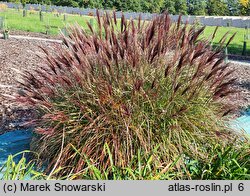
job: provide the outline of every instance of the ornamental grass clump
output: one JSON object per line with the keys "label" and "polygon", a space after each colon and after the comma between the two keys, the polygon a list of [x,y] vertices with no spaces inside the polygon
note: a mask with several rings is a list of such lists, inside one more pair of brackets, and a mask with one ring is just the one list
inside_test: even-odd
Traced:
{"label": "ornamental grass clump", "polygon": [[[86,157],[98,168],[108,168],[111,164],[121,168],[128,166],[133,157],[137,155],[138,149],[146,156],[156,148],[162,156],[153,157],[163,164],[167,165],[183,154],[190,158],[208,159],[209,151],[215,143],[227,142],[234,135],[225,129],[222,118],[231,108],[220,103],[222,99],[234,92],[229,87],[234,81],[231,76],[232,71],[227,70],[228,65],[223,62],[222,46],[226,44],[226,35],[221,40],[221,46],[213,50],[210,43],[216,33],[207,40],[200,38],[204,28],[197,29],[196,25],[181,24],[181,16],[178,23],[172,23],[168,14],[163,14],[146,23],[140,19],[127,21],[123,15],[120,21],[116,19],[116,15],[105,14],[101,17],[97,11],[97,27],[88,24],[89,29],[85,30],[78,26],[70,27],[69,37],[64,37],[64,45],[53,55],[43,48],[46,63],[37,69],[25,72],[20,83],[21,90],[15,99],[23,104],[34,107],[39,112],[39,118],[32,121],[36,128],[37,140],[32,144],[33,149],[41,153],[41,159],[48,163],[48,171],[57,168],[63,168],[63,174],[76,173],[81,171],[87,166]],[[105,150],[104,145],[109,147],[109,153]],[[108,157],[112,156],[112,160]]]}

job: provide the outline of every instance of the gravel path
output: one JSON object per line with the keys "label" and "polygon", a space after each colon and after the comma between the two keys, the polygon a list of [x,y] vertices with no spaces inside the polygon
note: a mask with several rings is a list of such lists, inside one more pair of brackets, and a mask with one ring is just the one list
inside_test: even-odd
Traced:
{"label": "gravel path", "polygon": [[[12,95],[15,91],[15,87],[17,84],[16,79],[19,79],[19,74],[12,69],[16,69],[21,71],[26,69],[30,69],[34,68],[42,63],[38,57],[37,57],[35,52],[40,51],[39,46],[43,46],[49,49],[49,51],[54,52],[53,48],[61,46],[59,43],[55,43],[36,40],[17,39],[12,38],[7,40],[0,39],[0,130],[4,130],[16,128],[16,125],[12,123],[16,116],[29,116],[30,113],[26,111],[25,115],[23,114],[23,110],[18,108],[18,106],[10,106],[8,100],[1,95],[4,94],[8,94]],[[236,77],[237,81],[233,87],[241,92],[233,96],[227,101],[234,105],[238,108],[245,108],[250,106],[250,64],[246,63],[238,63],[237,61],[233,61],[230,65],[230,69],[235,69],[234,77]],[[13,114],[12,108],[17,108]],[[55,39],[55,37],[51,37],[51,39]],[[47,36],[42,38],[48,38]]]}

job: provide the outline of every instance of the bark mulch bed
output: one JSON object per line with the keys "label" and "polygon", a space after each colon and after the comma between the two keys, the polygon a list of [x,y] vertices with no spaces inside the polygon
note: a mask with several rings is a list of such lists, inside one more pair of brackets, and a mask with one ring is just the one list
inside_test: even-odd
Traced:
{"label": "bark mulch bed", "polygon": [[[6,40],[0,39],[0,134],[6,131],[15,129],[22,128],[21,123],[28,118],[32,118],[34,114],[30,108],[21,108],[17,105],[15,105],[8,100],[3,94],[13,95],[16,91],[17,82],[20,78],[20,75],[14,70],[25,71],[23,70],[35,69],[39,65],[43,65],[41,59],[37,56],[37,52],[41,51],[40,46],[45,47],[53,53],[55,47],[60,47],[60,44],[56,43],[47,42],[34,40],[14,39],[10,39]],[[55,38],[53,37],[46,37],[49,38]]]}

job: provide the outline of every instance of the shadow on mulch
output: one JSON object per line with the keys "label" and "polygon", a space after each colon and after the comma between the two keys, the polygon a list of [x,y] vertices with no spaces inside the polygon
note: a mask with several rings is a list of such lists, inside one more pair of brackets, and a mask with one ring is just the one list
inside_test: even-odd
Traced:
{"label": "shadow on mulch", "polygon": [[[37,117],[35,110],[29,109],[25,109],[15,108],[13,109],[4,109],[0,115],[0,135],[4,134],[4,133],[16,130],[19,130],[26,129],[27,127],[23,124],[34,119]],[[31,126],[28,127],[29,128],[31,128]]]}
{"label": "shadow on mulch", "polygon": [[250,81],[244,81],[242,82],[237,82],[233,85],[240,87],[249,91],[250,91]]}

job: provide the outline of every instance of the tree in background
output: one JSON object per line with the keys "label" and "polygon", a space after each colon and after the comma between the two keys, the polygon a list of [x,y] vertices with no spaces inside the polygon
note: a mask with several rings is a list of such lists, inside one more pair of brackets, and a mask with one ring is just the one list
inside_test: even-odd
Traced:
{"label": "tree in background", "polygon": [[247,7],[249,3],[249,0],[239,0],[241,5],[245,7]]}
{"label": "tree in background", "polygon": [[0,0],[6,2],[18,3],[21,3],[21,0],[6,0],[8,1],[4,0]]}
{"label": "tree in background", "polygon": [[228,12],[230,16],[238,16],[240,13],[240,4],[239,0],[227,0],[227,2]]}
{"label": "tree in background", "polygon": [[123,11],[127,11],[140,12],[142,11],[141,0],[123,0],[122,4],[123,10]]}
{"label": "tree in background", "polygon": [[222,16],[230,14],[228,12],[228,8],[226,2],[227,1],[221,0],[207,0],[207,11],[208,15],[211,15]]}
{"label": "tree in background", "polygon": [[105,9],[109,9],[122,10],[122,1],[120,0],[104,0],[103,6]]}
{"label": "tree in background", "polygon": [[24,9],[26,5],[27,2],[28,4],[28,0],[22,0],[20,1],[23,7]]}
{"label": "tree in background", "polygon": [[159,13],[160,13],[164,4],[164,0],[141,0],[142,10],[144,12]]}
{"label": "tree in background", "polygon": [[39,0],[38,0],[40,4],[44,4],[51,5],[53,3],[51,2],[56,0]]}
{"label": "tree in background", "polygon": [[250,15],[250,1],[248,0],[240,0],[240,13],[243,15]]}
{"label": "tree in background", "polygon": [[29,0],[30,1],[27,3],[33,4],[37,4],[41,2],[38,0]]}
{"label": "tree in background", "polygon": [[158,13],[162,12],[166,10],[171,14],[175,14],[202,15],[230,15],[234,16],[241,15],[250,15],[250,0],[0,0],[0,1],[4,1],[18,3],[29,3],[52,4],[62,6],[68,6],[89,8],[108,9],[114,9],[118,11],[148,12],[154,13]]}
{"label": "tree in background", "polygon": [[177,0],[179,1],[175,1],[175,14],[181,14],[186,15],[188,10],[187,5],[187,1],[185,0]]}
{"label": "tree in background", "polygon": [[75,7],[79,7],[79,6],[78,2],[77,2],[73,0],[57,0],[55,1],[53,0],[52,3],[59,6],[66,6]]}
{"label": "tree in background", "polygon": [[164,0],[163,6],[161,12],[166,11],[167,11],[171,14],[175,14],[176,13],[175,6],[175,1],[171,0]]}
{"label": "tree in background", "polygon": [[188,12],[189,15],[206,15],[206,1],[204,0],[187,0],[187,4]]}
{"label": "tree in background", "polygon": [[80,2],[78,3],[80,7],[89,8],[99,8],[97,9],[103,8],[103,6],[104,0],[80,0],[82,1],[78,1]]}

